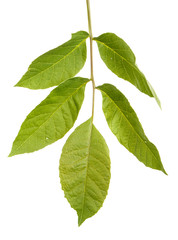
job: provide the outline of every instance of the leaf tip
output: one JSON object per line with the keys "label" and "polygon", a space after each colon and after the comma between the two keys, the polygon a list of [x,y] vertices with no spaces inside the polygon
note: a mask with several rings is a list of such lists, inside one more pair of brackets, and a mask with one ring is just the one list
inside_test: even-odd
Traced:
{"label": "leaf tip", "polygon": [[15,156],[14,155],[11,151],[8,156],[9,157]]}
{"label": "leaf tip", "polygon": [[78,220],[78,227],[80,227],[82,223],[83,222],[79,222]]}
{"label": "leaf tip", "polygon": [[78,227],[80,227],[85,220],[86,219],[82,219],[82,218],[78,216]]}
{"label": "leaf tip", "polygon": [[12,148],[8,156],[8,157],[12,157],[17,154],[17,152],[16,154],[13,148]]}
{"label": "leaf tip", "polygon": [[156,99],[158,105],[160,109],[161,111],[162,109],[161,103],[159,99]]}
{"label": "leaf tip", "polygon": [[169,174],[165,171],[164,167],[162,171],[165,175],[169,176],[167,175]]}
{"label": "leaf tip", "polygon": [[21,84],[20,86],[19,82],[15,84],[14,87],[21,87]]}

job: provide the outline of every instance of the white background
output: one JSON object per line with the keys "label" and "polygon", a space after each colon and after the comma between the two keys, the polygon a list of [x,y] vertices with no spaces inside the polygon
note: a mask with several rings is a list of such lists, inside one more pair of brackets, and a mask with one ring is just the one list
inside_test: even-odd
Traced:
{"label": "white background", "polygon": [[[178,17],[176,0],[126,0],[122,1],[114,0],[91,0],[93,35],[97,36],[105,32],[114,32],[128,43],[137,57],[137,64],[144,73],[155,89],[162,103],[162,112],[154,100],[141,93],[133,86],[127,82],[120,79],[108,70],[99,57],[96,45],[94,43],[94,68],[95,80],[97,85],[107,82],[114,84],[125,94],[138,116],[148,137],[157,147],[159,151],[168,176],[158,171],[147,168],[123,147],[118,142],[114,135],[110,132],[101,109],[101,97],[99,92],[96,93],[95,124],[106,140],[110,150],[111,162],[111,180],[108,195],[103,206],[95,216],[85,221],[80,228],[77,224],[77,215],[67,202],[61,189],[58,170],[59,160],[62,147],[70,133],[81,123],[89,118],[91,113],[91,88],[90,83],[86,89],[86,97],[82,109],[73,129],[67,133],[64,138],[38,152],[7,158],[13,141],[26,115],[41,101],[47,96],[51,89],[35,91],[21,88],[13,88],[27,69],[28,65],[38,56],[70,39],[70,34],[82,30],[88,30],[85,0],[49,0],[32,0],[28,1],[20,0],[8,0],[0,2],[0,22],[1,26],[0,51],[0,83],[0,181],[0,240],[44,240],[75,239],[80,240],[87,239],[156,240],[162,239],[178,240],[178,144],[177,138],[178,132],[178,111],[177,107],[178,99],[178,72]],[[89,60],[79,75],[85,77],[89,77]]]}

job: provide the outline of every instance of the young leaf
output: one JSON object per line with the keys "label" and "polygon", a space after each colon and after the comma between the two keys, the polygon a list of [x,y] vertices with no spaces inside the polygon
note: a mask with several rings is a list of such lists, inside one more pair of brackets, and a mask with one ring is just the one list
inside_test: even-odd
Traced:
{"label": "young leaf", "polygon": [[112,85],[108,84],[105,84],[96,88],[102,92],[103,102],[103,111],[105,115],[108,124],[110,128],[113,133],[117,138],[121,144],[125,147],[133,154],[143,163],[148,167],[155,169],[161,170],[162,172],[166,174],[160,158],[159,153],[157,149],[148,139],[145,134],[136,114],[123,94],[116,88]]}
{"label": "young leaf", "polygon": [[75,120],[76,120],[84,98],[84,94],[85,86],[89,79],[86,79],[78,77],[78,78],[69,79],[62,83],[49,94],[47,98],[38,105],[27,117],[23,123],[17,136],[13,144],[11,152],[9,156],[11,156],[19,154],[32,152],[40,149],[56,141],[61,138],[71,129],[74,124]]}
{"label": "young leaf", "polygon": [[108,68],[119,77],[124,79],[128,81],[134,85],[142,92],[150,96],[155,98],[159,106],[161,107],[160,102],[155,92],[148,81],[146,79],[142,72],[140,71],[135,63],[136,59],[134,54],[128,45],[120,38],[114,34],[112,33],[106,33],[94,39],[97,43],[99,49],[100,55],[102,59]]}
{"label": "young leaf", "polygon": [[109,151],[104,139],[102,136],[92,123],[92,119],[89,119],[78,127],[70,136],[66,142],[63,148],[61,157],[60,162],[60,176],[62,188],[64,190],[65,196],[69,202],[72,208],[76,209],[78,216],[78,224],[80,225],[88,218],[92,216],[99,210],[102,205],[107,194],[108,189],[110,180],[110,162]]}
{"label": "young leaf", "polygon": [[18,83],[17,82],[16,86],[29,88],[32,89],[43,89],[58,85],[62,82],[76,75],[83,67],[86,60],[86,39],[88,38],[89,34],[83,31],[80,31],[72,35],[72,39],[60,46],[42,55],[32,62],[28,70]]}

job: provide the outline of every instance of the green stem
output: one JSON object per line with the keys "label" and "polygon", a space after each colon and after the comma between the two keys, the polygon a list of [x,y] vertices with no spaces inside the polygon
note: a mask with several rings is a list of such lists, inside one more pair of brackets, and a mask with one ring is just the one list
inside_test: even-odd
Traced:
{"label": "green stem", "polygon": [[93,90],[93,94],[92,107],[92,119],[93,121],[94,113],[94,108],[95,92],[95,83],[94,79],[93,66],[93,37],[92,32],[91,17],[90,4],[90,0],[86,0],[87,8],[88,22],[88,26],[90,38],[90,64],[91,78]]}

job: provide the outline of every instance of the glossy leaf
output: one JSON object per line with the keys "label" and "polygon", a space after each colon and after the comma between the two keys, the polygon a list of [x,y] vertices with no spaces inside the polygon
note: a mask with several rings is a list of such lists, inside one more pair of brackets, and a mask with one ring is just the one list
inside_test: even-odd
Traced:
{"label": "glossy leaf", "polygon": [[108,124],[110,128],[113,133],[117,138],[121,144],[125,147],[133,154],[143,163],[148,167],[159,170],[166,174],[160,158],[159,153],[157,149],[148,139],[145,134],[136,114],[125,97],[117,88],[109,84],[105,84],[96,88],[102,92],[103,102],[103,111],[105,115]]}
{"label": "glossy leaf", "polygon": [[107,194],[108,189],[110,180],[110,164],[109,151],[104,139],[102,136],[92,123],[92,119],[90,119],[84,123],[77,128],[70,136],[66,142],[63,148],[61,157],[60,162],[60,176],[62,187],[64,191],[65,195],[71,206],[73,208],[77,211],[78,217],[78,224],[80,225],[88,218],[92,216],[99,210],[102,205]]}
{"label": "glossy leaf", "polygon": [[75,120],[76,120],[84,98],[84,94],[85,86],[89,79],[79,78],[80,77],[67,80],[52,91],[45,100],[40,103],[27,117],[23,123],[17,136],[13,144],[11,152],[9,156],[13,156],[13,155],[32,152],[40,149],[56,141],[61,138],[71,129],[74,124]]}
{"label": "glossy leaf", "polygon": [[32,62],[28,70],[18,83],[17,82],[16,86],[24,87],[32,89],[43,89],[58,85],[62,82],[74,76],[81,70],[85,63],[86,59],[86,40],[89,36],[87,32],[80,31],[72,35],[72,39],[60,46],[42,55]]}
{"label": "glossy leaf", "polygon": [[120,38],[114,34],[112,33],[105,33],[98,37],[93,39],[97,42],[101,58],[109,69],[119,77],[124,79],[128,81],[134,85],[142,92],[150,96],[155,98],[159,106],[161,107],[160,101],[159,100],[155,92],[148,81],[146,79],[142,72],[139,70],[136,64],[136,59],[134,54],[128,45]]}

